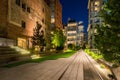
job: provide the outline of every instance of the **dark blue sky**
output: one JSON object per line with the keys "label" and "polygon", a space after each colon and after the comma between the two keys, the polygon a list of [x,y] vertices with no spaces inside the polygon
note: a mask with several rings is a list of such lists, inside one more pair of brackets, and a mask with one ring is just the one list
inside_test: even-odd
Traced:
{"label": "dark blue sky", "polygon": [[87,7],[88,3],[88,0],[60,0],[61,4],[62,4],[63,14],[62,13],[63,17],[63,23],[67,23],[68,18],[75,19],[77,21],[83,21],[84,23],[85,29],[85,33],[87,31],[88,23],[88,11]]}

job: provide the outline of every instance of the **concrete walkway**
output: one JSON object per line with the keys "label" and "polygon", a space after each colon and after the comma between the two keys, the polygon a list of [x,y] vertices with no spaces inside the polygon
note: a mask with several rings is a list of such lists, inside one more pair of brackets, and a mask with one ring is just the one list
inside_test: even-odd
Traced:
{"label": "concrete walkway", "polygon": [[51,60],[45,61],[41,63],[30,63],[18,66],[13,68],[1,69],[0,70],[0,80],[108,80],[104,74],[100,72],[99,71],[99,70],[94,66],[98,64],[94,61],[87,55],[82,51],[83,50],[79,51],[75,54],[69,58],[63,58],[56,60]]}
{"label": "concrete walkway", "polygon": [[118,80],[120,80],[120,67],[116,67],[118,68],[113,68],[113,71],[117,79]]}

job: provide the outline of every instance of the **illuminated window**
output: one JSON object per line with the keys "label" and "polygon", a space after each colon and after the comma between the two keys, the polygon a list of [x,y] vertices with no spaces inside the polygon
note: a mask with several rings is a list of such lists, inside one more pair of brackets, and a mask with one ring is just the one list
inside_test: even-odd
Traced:
{"label": "illuminated window", "polygon": [[97,33],[97,29],[94,29],[94,33]]}
{"label": "illuminated window", "polygon": [[76,33],[76,31],[69,31],[66,33]]}
{"label": "illuminated window", "polygon": [[24,48],[24,50],[27,46],[27,42],[26,39],[22,38],[18,38],[18,46]]}
{"label": "illuminated window", "polygon": [[19,7],[20,5],[20,0],[16,0],[16,3]]}
{"label": "illuminated window", "polygon": [[98,9],[100,8],[96,7],[93,9],[98,12],[100,10]]}
{"label": "illuminated window", "polygon": [[76,23],[69,23],[68,26],[76,26],[78,24]]}
{"label": "illuminated window", "polygon": [[97,0],[94,4],[95,6],[99,6],[100,4],[99,0],[98,2]]}
{"label": "illuminated window", "polygon": [[55,19],[53,17],[51,20],[51,23],[54,23],[55,21]]}

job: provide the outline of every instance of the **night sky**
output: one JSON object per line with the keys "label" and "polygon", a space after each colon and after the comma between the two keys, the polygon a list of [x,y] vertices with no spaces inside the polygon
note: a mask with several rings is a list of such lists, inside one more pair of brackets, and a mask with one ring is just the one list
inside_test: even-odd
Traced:
{"label": "night sky", "polygon": [[63,21],[62,19],[63,23],[67,23],[68,19],[69,18],[73,19],[77,21],[83,21],[85,28],[85,32],[87,32],[88,22],[88,11],[87,7],[88,3],[88,0],[60,0],[60,1],[62,5],[62,9],[63,13],[62,12],[63,17]]}

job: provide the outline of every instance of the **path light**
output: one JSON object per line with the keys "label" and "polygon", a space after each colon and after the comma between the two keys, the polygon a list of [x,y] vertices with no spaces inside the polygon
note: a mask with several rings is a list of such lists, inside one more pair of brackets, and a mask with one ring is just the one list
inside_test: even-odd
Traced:
{"label": "path light", "polygon": [[35,54],[36,55],[32,55],[31,57],[32,59],[36,59],[40,58],[40,56]]}

